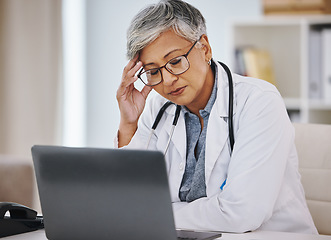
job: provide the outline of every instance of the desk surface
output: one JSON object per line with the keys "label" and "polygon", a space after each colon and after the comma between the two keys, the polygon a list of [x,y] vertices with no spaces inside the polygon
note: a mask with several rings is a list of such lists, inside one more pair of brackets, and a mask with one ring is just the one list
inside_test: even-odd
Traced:
{"label": "desk surface", "polygon": [[[220,240],[281,240],[331,240],[331,236],[319,235],[298,234],[296,233],[275,232],[261,231],[255,231],[251,232],[242,234],[236,234],[224,233]],[[8,240],[47,240],[44,230],[40,230],[32,232],[23,234],[21,234],[3,238],[1,239]]]}

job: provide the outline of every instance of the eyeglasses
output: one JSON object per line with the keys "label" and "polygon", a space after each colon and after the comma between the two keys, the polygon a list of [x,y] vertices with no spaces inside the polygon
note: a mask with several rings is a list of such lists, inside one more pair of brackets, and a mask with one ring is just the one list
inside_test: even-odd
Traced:
{"label": "eyeglasses", "polygon": [[164,65],[158,68],[149,69],[144,71],[144,69],[141,69],[137,76],[138,76],[143,83],[148,86],[153,86],[157,85],[163,81],[163,77],[162,74],[161,69],[164,68],[170,73],[174,75],[178,75],[182,74],[187,71],[190,67],[190,64],[187,58],[189,54],[193,48],[199,40],[196,40],[193,45],[188,51],[186,54],[173,58],[170,60]]}

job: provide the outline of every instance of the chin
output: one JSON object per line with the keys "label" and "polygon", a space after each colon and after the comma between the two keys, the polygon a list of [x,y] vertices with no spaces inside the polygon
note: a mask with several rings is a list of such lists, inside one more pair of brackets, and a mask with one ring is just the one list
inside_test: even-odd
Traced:
{"label": "chin", "polygon": [[190,104],[192,102],[190,101],[189,101],[185,100],[187,101],[180,99],[169,99],[170,101],[178,105],[185,106]]}

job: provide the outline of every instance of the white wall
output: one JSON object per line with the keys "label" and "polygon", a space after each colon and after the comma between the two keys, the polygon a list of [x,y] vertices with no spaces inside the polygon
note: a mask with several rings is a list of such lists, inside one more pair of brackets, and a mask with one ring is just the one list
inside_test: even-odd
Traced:
{"label": "white wall", "polygon": [[[126,53],[126,31],[132,18],[143,6],[158,1],[154,0],[127,0],[121,1],[99,0],[86,0],[86,21],[87,27],[86,32],[87,38],[86,44],[87,48],[86,55],[87,60],[86,69],[87,108],[86,129],[86,145],[100,147],[113,147],[113,139],[116,133],[119,122],[119,113],[116,100],[116,91],[121,79],[122,71],[127,62],[125,55]],[[262,15],[261,0],[188,0],[188,2],[197,7],[202,13],[206,19],[209,39],[213,49],[213,58],[219,60],[228,62],[227,41],[229,28],[228,25],[228,20],[236,17],[250,16],[254,17]]]}

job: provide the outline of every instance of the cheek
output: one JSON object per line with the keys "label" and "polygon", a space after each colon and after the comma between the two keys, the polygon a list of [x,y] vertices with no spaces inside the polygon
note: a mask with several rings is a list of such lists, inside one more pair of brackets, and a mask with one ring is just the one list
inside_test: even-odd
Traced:
{"label": "cheek", "polygon": [[192,57],[190,60],[190,75],[196,76],[196,77],[201,79],[202,81],[207,75],[207,73],[210,66],[209,66],[205,60],[205,57],[202,51],[197,51]]}
{"label": "cheek", "polygon": [[157,93],[166,98],[166,95],[163,88],[162,83],[159,84],[159,85],[152,87]]}
{"label": "cheek", "polygon": [[193,87],[201,89],[200,88],[203,86],[207,76],[208,70],[209,65],[204,62],[201,62],[200,60],[200,62],[193,65],[191,71],[189,72],[189,76],[187,76],[187,79],[190,79],[190,81]]}

